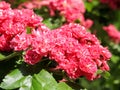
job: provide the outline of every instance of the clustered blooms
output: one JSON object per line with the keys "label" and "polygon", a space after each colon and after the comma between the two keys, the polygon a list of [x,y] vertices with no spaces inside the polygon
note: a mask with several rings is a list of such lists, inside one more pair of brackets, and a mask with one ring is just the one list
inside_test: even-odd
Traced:
{"label": "clustered blooms", "polygon": [[113,9],[120,9],[120,0],[100,0],[101,2],[107,4]]}
{"label": "clustered blooms", "polygon": [[77,20],[80,20],[81,25],[83,25],[87,28],[90,28],[92,26],[93,22],[93,21],[89,19],[85,20],[84,14],[85,12],[85,8],[83,0],[53,0],[55,1],[51,0],[48,6],[49,7],[51,12],[50,11],[51,15],[54,15],[56,10],[60,12],[60,14],[64,16],[66,18],[67,22],[73,22]]}
{"label": "clustered blooms", "polygon": [[48,5],[50,0],[29,0],[23,3],[18,6],[19,9],[23,8],[32,9],[39,9],[43,6],[44,6]]}
{"label": "clustered blooms", "polygon": [[0,51],[8,51],[12,49],[11,45],[10,47],[10,42],[15,36],[27,31],[26,29],[29,27],[33,29],[41,25],[42,18],[38,16],[35,14],[34,13],[32,10],[25,9],[19,10],[15,9],[13,10],[11,9],[9,4],[4,2],[5,1],[1,2],[0,3]]}
{"label": "clustered blooms", "polygon": [[[19,51],[20,50],[26,50],[26,53],[24,57],[26,63],[33,64],[33,65],[41,60],[42,57],[49,57],[50,60],[55,60],[58,64],[57,69],[61,69],[65,71],[71,79],[72,78],[77,78],[81,76],[85,76],[88,80],[92,80],[98,77],[95,73],[96,73],[98,69],[105,71],[109,70],[109,66],[107,64],[107,59],[108,61],[111,56],[111,54],[108,50],[108,49],[101,46],[97,38],[93,35],[87,32],[86,31],[84,27],[77,24],[70,23],[70,24],[62,26],[61,28],[56,29],[52,31],[48,30],[44,25],[42,28],[43,29],[39,28],[37,30],[33,30],[31,34],[29,34],[30,35],[30,39],[28,35],[28,34],[21,34],[19,37],[17,36],[12,40],[12,44],[15,49],[15,50]],[[29,44],[29,41],[31,41],[31,44]],[[23,42],[23,43],[21,46],[21,42]],[[26,38],[23,40],[21,39]]]}
{"label": "clustered blooms", "polygon": [[120,43],[120,31],[118,30],[117,29],[114,25],[110,24],[111,25],[105,26],[103,28],[108,34],[111,39],[116,43]]}
{"label": "clustered blooms", "polygon": [[86,28],[90,28],[92,26],[93,22],[91,19],[89,19],[85,20],[84,14],[85,12],[85,8],[83,0],[42,0],[38,1],[40,0],[34,1],[36,0],[33,0],[26,2],[20,5],[18,8],[22,8],[23,7],[31,9],[40,8],[42,7],[40,6],[48,6],[48,7],[50,10],[50,15],[53,16],[57,13],[55,13],[56,11],[60,12],[60,15],[63,15],[65,17],[66,21],[70,23],[71,22],[75,22],[73,21],[79,20],[81,25],[85,26]]}
{"label": "clustered blooms", "polygon": [[53,30],[52,34],[53,32],[54,39],[52,39],[55,46],[49,51],[49,55],[51,59],[55,60],[59,65],[58,68],[60,68],[66,71],[68,75],[72,78],[77,78],[81,76],[87,76],[85,77],[89,80],[92,80],[96,78],[97,76],[95,74],[97,71],[97,69],[100,69],[104,71],[109,70],[109,68],[106,62],[111,56],[110,52],[105,48],[101,46],[97,38],[93,35],[86,31],[84,27],[77,24],[74,24],[70,23],[69,25],[65,25],[58,29],[54,30]]}
{"label": "clustered blooms", "polygon": [[23,57],[26,63],[34,65],[35,64],[39,62],[42,58],[43,57],[47,57],[51,60],[53,60],[57,62],[57,69],[61,69],[65,71],[69,77],[75,79],[81,76],[85,76],[88,80],[92,80],[99,77],[96,73],[98,69],[105,71],[109,70],[109,65],[108,67],[107,61],[111,56],[111,54],[106,47],[101,46],[99,41],[95,36],[88,32],[86,30],[84,27],[78,24],[70,23],[63,26],[57,29],[50,31],[46,26],[41,23],[42,18],[36,15],[30,10],[26,9],[18,10],[11,10],[10,5],[4,2],[1,2],[0,5],[0,51],[6,51],[10,50],[15,51],[24,51],[25,53]]}

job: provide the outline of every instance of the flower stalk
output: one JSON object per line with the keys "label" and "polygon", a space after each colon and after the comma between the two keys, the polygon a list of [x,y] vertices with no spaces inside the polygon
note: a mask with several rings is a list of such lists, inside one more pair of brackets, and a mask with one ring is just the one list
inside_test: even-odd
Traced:
{"label": "flower stalk", "polygon": [[22,54],[21,52],[13,52],[13,53],[7,56],[5,56],[1,54],[0,55],[0,61],[8,60],[14,57],[18,56]]}

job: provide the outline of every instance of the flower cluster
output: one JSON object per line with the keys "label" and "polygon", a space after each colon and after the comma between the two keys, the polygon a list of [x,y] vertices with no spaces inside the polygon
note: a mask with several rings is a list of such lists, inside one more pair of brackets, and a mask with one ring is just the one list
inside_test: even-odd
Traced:
{"label": "flower cluster", "polygon": [[108,34],[111,39],[116,43],[120,43],[120,31],[118,31],[114,25],[110,24],[109,26],[104,26],[103,28]]}
{"label": "flower cluster", "polygon": [[70,23],[69,25],[65,25],[60,28],[53,31],[54,41],[54,46],[49,53],[50,59],[52,59],[56,61],[59,65],[58,68],[60,68],[66,71],[68,75],[72,78],[77,78],[81,76],[85,76],[88,80],[92,80],[99,76],[96,76],[95,74],[97,71],[97,69],[100,69],[104,71],[109,70],[109,68],[106,62],[111,57],[111,53],[107,50],[107,48],[102,47],[99,42],[97,38],[93,35],[86,31],[84,27],[77,24],[74,24]]}
{"label": "flower cluster", "polygon": [[[51,30],[41,23],[42,19],[42,18],[38,16],[32,11],[27,9],[17,10],[11,10],[10,5],[4,2],[1,2],[0,5],[0,51],[11,51],[9,50],[18,51],[24,51],[25,53],[23,57],[26,63],[34,65],[35,64],[39,62],[42,58],[43,57],[47,57],[51,60],[53,60],[57,62],[57,69],[61,69],[65,71],[69,77],[75,79],[81,76],[85,76],[88,80],[92,80],[99,77],[97,76],[100,76],[96,74],[97,70],[100,69],[104,71],[110,70],[108,65],[107,62],[111,56],[111,54],[106,47],[101,46],[99,40],[92,34],[86,31],[85,27],[84,27],[79,24],[70,23],[63,26],[57,29],[51,31]],[[65,3],[64,1],[65,5],[67,5],[66,1]],[[83,12],[85,11],[80,11]]]}
{"label": "flower cluster", "polygon": [[[65,71],[71,79],[72,78],[77,78],[81,76],[85,76],[88,80],[92,80],[98,77],[96,74],[97,70],[100,69],[104,71],[105,71],[109,70],[109,66],[107,64],[107,59],[108,61],[111,56],[111,54],[108,50],[108,49],[101,46],[97,38],[93,35],[87,32],[86,33],[86,29],[78,24],[76,24],[70,23],[70,24],[62,26],[61,28],[56,29],[52,31],[48,30],[45,26],[41,26],[43,27],[36,29],[38,30],[33,30],[31,34],[29,34],[30,36],[23,34],[20,37],[16,36],[12,41],[15,50],[26,50],[26,53],[24,57],[26,63],[33,64],[33,65],[41,60],[42,57],[49,57],[50,60],[55,60],[58,64],[57,69],[61,69]],[[22,40],[24,43],[25,44],[20,43]],[[25,38],[24,40],[22,39]]]}
{"label": "flower cluster", "polygon": [[32,10],[25,9],[19,10],[15,9],[13,10],[11,9],[9,4],[4,2],[5,1],[1,2],[0,3],[0,50],[3,51],[8,51],[12,49],[11,45],[10,47],[10,42],[13,38],[14,37],[17,35],[18,35],[24,32],[27,32],[27,29],[28,27],[34,29],[39,26],[41,25],[42,18],[38,16],[35,14],[34,13]]}
{"label": "flower cluster", "polygon": [[31,0],[27,1],[23,3],[18,6],[19,9],[23,8],[32,9],[39,9],[43,6],[44,6],[48,5],[50,0]]}
{"label": "flower cluster", "polygon": [[101,2],[107,4],[113,9],[120,9],[120,0],[100,0]]}
{"label": "flower cluster", "polygon": [[50,8],[51,14],[52,15],[54,15],[56,10],[60,12],[60,14],[64,16],[66,18],[67,22],[74,22],[76,20],[80,20],[80,23],[86,27],[86,28],[90,28],[91,27],[93,23],[92,20],[89,19],[85,20],[84,15],[85,11],[85,7],[83,1],[84,0],[53,0],[55,1],[51,0],[48,7]]}
{"label": "flower cluster", "polygon": [[58,11],[60,14],[60,15],[64,16],[66,20],[68,23],[73,22],[77,20],[79,20],[81,25],[85,26],[86,28],[90,28],[92,26],[93,22],[91,19],[85,19],[84,15],[85,11],[85,8],[83,0],[44,0],[36,1],[33,0],[26,2],[20,5],[18,8],[22,8],[23,7],[31,9],[41,8],[41,6],[47,6],[50,10],[50,15],[53,16],[57,14],[54,12]]}

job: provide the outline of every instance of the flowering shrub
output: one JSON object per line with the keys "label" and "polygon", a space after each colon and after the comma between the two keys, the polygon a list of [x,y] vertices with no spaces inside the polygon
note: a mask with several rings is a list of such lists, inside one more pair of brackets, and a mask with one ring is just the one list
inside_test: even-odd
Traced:
{"label": "flowering shrub", "polygon": [[[0,63],[6,63],[10,61],[13,68],[8,70],[7,73],[12,70],[14,70],[11,73],[2,75],[1,81],[3,79],[0,86],[3,89],[15,89],[19,88],[19,89],[23,88],[23,90],[29,89],[28,90],[34,89],[32,90],[37,90],[37,88],[48,90],[51,88],[51,90],[66,90],[65,88],[69,88],[67,90],[73,90],[71,89],[79,90],[73,86],[68,83],[75,83],[84,76],[88,80],[94,80],[99,78],[102,76],[107,78],[110,74],[108,72],[110,69],[108,62],[112,56],[113,52],[111,45],[119,45],[120,38],[119,32],[114,25],[110,24],[108,27],[106,24],[102,25],[97,20],[93,18],[94,17],[106,18],[99,16],[99,12],[92,12],[97,5],[102,4],[98,1],[86,0],[27,0],[29,1],[24,0],[20,2],[14,1],[11,5],[4,0],[0,2]],[[103,32],[106,36],[101,37],[101,34],[99,37],[99,33]],[[111,39],[115,42],[110,41],[109,38],[105,38],[108,34]],[[88,15],[90,14],[94,16],[92,18]],[[99,27],[101,27],[102,31],[99,31]],[[8,82],[12,79],[11,83]],[[106,40],[106,43],[102,42]],[[102,3],[105,1],[101,0]],[[114,62],[113,59],[110,60]],[[12,2],[11,0],[7,1]],[[120,47],[118,46],[117,50]],[[109,50],[110,47],[111,53]],[[48,72],[53,73],[49,74]],[[16,76],[16,80],[14,79]]]}

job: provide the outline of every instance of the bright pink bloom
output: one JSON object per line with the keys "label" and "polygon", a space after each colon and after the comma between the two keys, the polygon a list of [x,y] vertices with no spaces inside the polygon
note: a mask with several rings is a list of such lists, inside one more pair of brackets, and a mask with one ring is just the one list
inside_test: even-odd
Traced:
{"label": "bright pink bloom", "polygon": [[42,56],[39,54],[35,52],[37,51],[31,50],[27,50],[25,55],[24,58],[26,63],[34,65],[35,64],[41,60]]}
{"label": "bright pink bloom", "polygon": [[85,26],[87,29],[91,27],[93,25],[93,21],[89,19],[86,20],[84,16],[85,10],[85,8],[83,0],[47,0],[37,1],[31,0],[33,1],[29,1],[24,3],[19,6],[19,8],[22,8],[22,6],[26,8],[31,9],[41,8],[43,6],[48,6],[48,7],[50,10],[50,15],[53,16],[57,13],[54,12],[58,11],[60,15],[64,16],[66,20],[68,23],[72,22],[76,22],[74,21],[79,20],[81,25]]}
{"label": "bright pink bloom", "polygon": [[88,29],[92,26],[94,22],[90,19],[86,19],[85,21],[84,19],[82,23],[81,23],[84,27]]}
{"label": "bright pink bloom", "polygon": [[[108,49],[101,46],[98,39],[93,35],[86,31],[84,27],[77,24],[70,23],[70,24],[62,26],[62,27],[51,31],[46,27],[44,25],[35,30],[32,30],[31,34],[29,34],[30,38],[26,39],[28,35],[24,33],[19,36],[20,35],[16,35],[16,37],[12,40],[12,44],[10,45],[13,45],[15,50],[27,50],[25,56],[24,55],[25,62],[26,62],[33,65],[40,61],[42,57],[49,57],[49,59],[54,60],[56,61],[58,65],[57,68],[60,69],[64,70],[70,78],[77,78],[81,76],[85,76],[88,80],[92,80],[98,77],[98,75],[96,76],[97,69],[99,68],[105,71],[110,69],[106,62],[111,56],[111,54],[108,50]],[[17,43],[17,42],[21,42],[22,43]]]}
{"label": "bright pink bloom", "polygon": [[87,32],[86,32],[85,28],[77,24],[74,24],[70,23],[69,25],[65,25],[58,29],[52,31],[56,33],[54,33],[54,36],[53,41],[55,38],[54,44],[55,44],[55,48],[54,46],[49,53],[50,59],[51,59],[55,60],[58,64],[58,67],[61,69],[65,70],[70,77],[72,78],[76,78],[80,76],[86,76],[87,79],[92,80],[98,77],[99,76],[95,76],[96,70],[97,72],[97,67],[101,68],[103,70],[109,70],[109,69],[108,65],[103,62],[104,61],[108,60],[111,56],[111,53],[105,48],[101,46],[98,39],[93,35]]}
{"label": "bright pink bloom", "polygon": [[55,11],[59,11],[61,15],[63,15],[68,23],[75,22],[77,20],[79,20],[81,25],[85,26],[86,29],[87,27],[87,29],[91,27],[93,25],[93,21],[89,19],[86,20],[84,16],[85,10],[85,8],[83,0],[53,0],[55,1],[51,0],[48,6],[50,9],[50,13],[52,16],[55,15]]}
{"label": "bright pink bloom", "polygon": [[3,1],[1,2],[0,3],[0,9],[4,9],[2,10],[9,9],[10,8],[10,4],[7,3]]}
{"label": "bright pink bloom", "polygon": [[116,29],[117,28],[113,25],[111,24],[108,26],[104,26],[103,28],[108,34],[111,39],[116,43],[120,43],[120,31]]}
{"label": "bright pink bloom", "polygon": [[[36,15],[32,10],[24,9],[21,10],[13,9],[10,8],[10,4],[9,4],[5,2],[0,2],[0,41],[1,42],[0,45],[1,49],[0,50],[4,51],[8,51],[8,48],[7,47],[9,47],[9,50],[14,48],[16,50],[22,50],[20,49],[24,50],[26,46],[26,49],[29,44],[27,45],[25,42],[25,38],[27,37],[28,39],[28,34],[27,36],[25,35],[19,35],[24,32],[26,33],[27,32],[27,28],[35,29],[42,25],[41,23],[42,19],[42,18]],[[15,38],[15,39],[12,38],[16,37]],[[22,42],[17,42],[20,41]],[[19,44],[22,43],[21,45]],[[6,38],[7,36],[7,40]],[[9,40],[8,38],[9,36]],[[1,40],[3,40],[2,42]],[[6,45],[6,49],[5,48]],[[13,45],[10,45],[11,44]],[[19,46],[16,46],[17,45]]]}
{"label": "bright pink bloom", "polygon": [[53,12],[56,10],[60,11],[60,14],[63,15],[64,15],[68,22],[72,22],[78,19],[79,19],[80,14],[85,12],[85,9],[84,4],[82,0],[53,0],[55,1],[51,0],[50,5],[49,6],[51,11],[51,15],[52,15],[56,14]]}
{"label": "bright pink bloom", "polygon": [[6,35],[1,35],[0,38],[0,51],[10,51],[11,50],[10,45],[9,39],[10,41],[11,39],[12,38]]}
{"label": "bright pink bloom", "polygon": [[32,42],[31,39],[32,37],[28,34],[26,34],[26,32],[21,33],[23,34],[18,34],[12,39],[10,43],[12,45],[10,45],[12,49],[13,47],[15,51],[19,51],[28,49]]}
{"label": "bright pink bloom", "polygon": [[21,8],[34,9],[39,9],[43,6],[45,6],[49,4],[50,0],[30,0],[28,1],[27,1],[19,5],[18,8],[20,8],[21,10]]}

